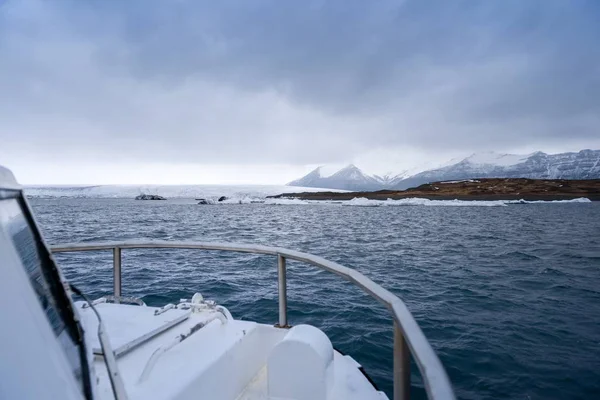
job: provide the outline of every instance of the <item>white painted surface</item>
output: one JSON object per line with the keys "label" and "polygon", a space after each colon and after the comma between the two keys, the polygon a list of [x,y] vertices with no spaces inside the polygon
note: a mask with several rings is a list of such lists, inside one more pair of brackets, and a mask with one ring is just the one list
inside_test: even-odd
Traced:
{"label": "white painted surface", "polygon": [[[190,313],[188,310],[184,310],[174,309],[155,316],[154,313],[155,308],[147,307],[142,307],[135,305],[123,304],[118,307],[118,312],[102,312],[103,321],[113,349],[116,350],[139,338],[148,332],[156,330],[169,323]],[[83,309],[79,308],[80,312],[84,311],[83,315],[86,325],[91,331],[96,332],[98,323],[95,315],[89,308]],[[114,310],[114,304],[104,303],[100,303],[95,306],[98,311],[108,310],[106,309]],[[93,335],[91,345],[94,351],[100,349],[99,341],[96,335]]]}
{"label": "white painted surface", "polygon": [[[376,391],[359,369],[360,365],[349,356],[345,356],[334,350],[334,373],[333,386],[328,395],[328,400],[336,400],[340,399],[355,400],[388,400],[387,396],[382,392]],[[275,400],[268,396],[267,387],[267,368],[265,367],[257,374],[237,400]]]}
{"label": "white painted surface", "polygon": [[0,165],[0,188],[7,189],[21,189],[21,187],[17,182],[12,172],[8,169]]}
{"label": "white painted surface", "polygon": [[329,392],[333,385],[333,348],[329,338],[320,330],[310,325],[300,325],[291,328],[283,340],[277,344],[270,354],[268,360],[268,393],[271,399],[308,400],[326,400]]}
{"label": "white painted surface", "polygon": [[19,261],[16,251],[0,224],[0,247],[2,279],[0,279],[0,302],[3,306],[0,315],[0,379],[0,399],[24,399],[51,400],[55,399],[76,400],[84,399],[77,383],[71,371],[70,366],[44,314],[27,276]]}
{"label": "white painted surface", "polygon": [[[318,376],[313,369],[305,371],[311,375],[310,380],[328,382],[329,386],[323,399],[331,400],[386,399],[385,395],[376,391],[359,370],[359,365],[352,359],[334,352],[326,335],[315,327],[304,325],[287,330],[247,321],[229,320],[224,324],[218,320],[214,320],[171,348],[159,357],[145,380],[139,379],[144,368],[154,352],[173,341],[177,337],[199,323],[214,319],[215,309],[207,308],[193,313],[184,321],[159,334],[117,360],[130,399],[177,400],[199,399],[230,400],[274,400],[278,398],[269,395],[267,381],[268,371],[277,371],[267,361],[274,353],[275,348],[286,342],[278,351],[281,358],[297,359],[301,364],[306,357],[305,352],[293,351],[295,345],[303,349],[310,348],[318,363],[324,365],[326,378]],[[116,304],[100,304],[98,310],[108,326],[126,326],[119,320],[130,319],[141,321],[146,318],[132,314],[153,315],[155,308]],[[113,399],[102,358],[97,357],[95,364],[98,375],[98,390],[101,399]],[[92,311],[78,303],[78,309],[85,325],[92,329],[96,326]],[[292,371],[281,369],[288,377],[280,378],[286,382]],[[182,310],[172,309],[159,316],[175,313]],[[147,330],[156,325],[145,324]],[[142,331],[136,328],[136,336]],[[293,344],[291,353],[287,347]]]}

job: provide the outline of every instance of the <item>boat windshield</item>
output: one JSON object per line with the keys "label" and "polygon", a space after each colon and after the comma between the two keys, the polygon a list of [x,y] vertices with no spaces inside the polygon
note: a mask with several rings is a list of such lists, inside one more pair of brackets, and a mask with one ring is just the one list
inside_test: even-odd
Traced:
{"label": "boat windshield", "polygon": [[71,366],[72,371],[81,388],[82,393],[89,399],[91,395],[86,356],[82,332],[74,317],[71,302],[60,279],[60,275],[44,244],[31,216],[24,200],[19,191],[0,191],[0,227],[10,238],[20,259],[20,263],[27,274],[41,306]]}

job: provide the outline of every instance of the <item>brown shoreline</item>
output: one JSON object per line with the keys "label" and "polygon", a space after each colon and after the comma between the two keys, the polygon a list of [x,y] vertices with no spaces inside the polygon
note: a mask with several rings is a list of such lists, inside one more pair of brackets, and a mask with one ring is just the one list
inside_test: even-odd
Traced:
{"label": "brown shoreline", "polygon": [[415,198],[423,198],[434,200],[522,200],[531,201],[542,200],[546,201],[555,200],[569,200],[583,197],[595,201],[600,201],[600,179],[588,180],[539,180],[520,178],[487,178],[445,182],[435,182],[404,190],[385,190],[370,192],[318,192],[284,193],[269,198],[296,198],[304,200],[350,200],[354,198],[364,198],[376,200]]}

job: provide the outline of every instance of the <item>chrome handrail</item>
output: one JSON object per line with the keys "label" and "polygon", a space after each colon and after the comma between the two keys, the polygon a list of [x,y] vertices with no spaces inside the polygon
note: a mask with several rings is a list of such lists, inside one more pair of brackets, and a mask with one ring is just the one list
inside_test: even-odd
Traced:
{"label": "chrome handrail", "polygon": [[393,352],[394,366],[393,378],[394,384],[393,400],[405,400],[409,399],[410,383],[410,357],[412,353],[423,379],[428,398],[439,400],[444,399],[451,400],[455,399],[451,384],[443,366],[415,320],[403,301],[362,274],[350,268],[314,255],[283,248],[258,245],[200,242],[142,241],[127,241],[123,242],[106,242],[65,244],[50,246],[53,253],[109,250],[113,252],[114,296],[121,296],[121,249],[153,248],[196,249],[241,252],[278,256],[278,288],[279,316],[278,327],[288,327],[287,314],[287,294],[286,259],[296,260],[313,265],[341,276],[353,283],[387,307],[394,319],[394,348]]}

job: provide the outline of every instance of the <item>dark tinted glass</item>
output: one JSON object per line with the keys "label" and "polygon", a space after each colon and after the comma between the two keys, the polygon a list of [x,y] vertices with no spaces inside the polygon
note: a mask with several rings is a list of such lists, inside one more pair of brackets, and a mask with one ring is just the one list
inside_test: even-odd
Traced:
{"label": "dark tinted glass", "polygon": [[71,365],[76,378],[81,382],[81,361],[79,349],[69,333],[65,322],[53,296],[47,278],[49,274],[45,273],[49,268],[50,259],[42,255],[39,250],[41,245],[37,240],[23,213],[19,202],[16,198],[0,200],[0,228],[8,234],[20,258],[23,267],[29,277],[32,286],[38,298],[40,304],[47,317],[49,322]]}

